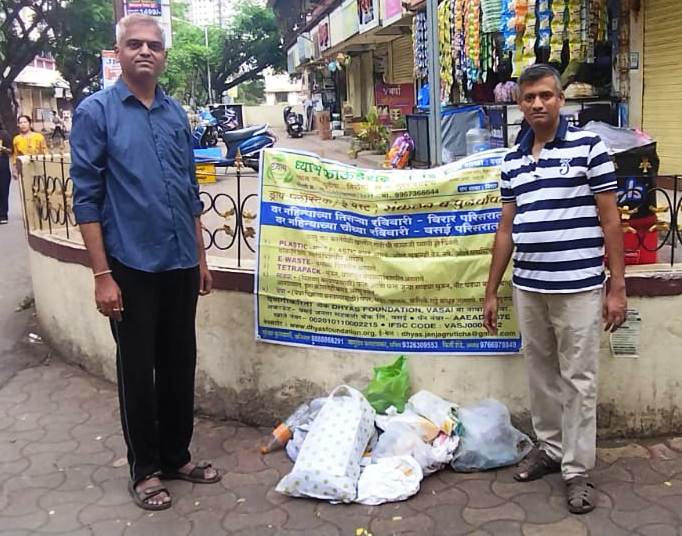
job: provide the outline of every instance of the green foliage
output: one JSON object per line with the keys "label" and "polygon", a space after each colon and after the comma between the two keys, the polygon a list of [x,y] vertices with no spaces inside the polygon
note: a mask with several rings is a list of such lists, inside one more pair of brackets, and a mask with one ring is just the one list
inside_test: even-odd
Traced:
{"label": "green foliage", "polygon": [[[365,123],[358,133],[357,138],[360,142],[359,147],[380,153],[384,153],[388,149],[390,136],[389,130],[380,122],[378,113],[376,107],[373,107],[367,114]],[[355,157],[358,151],[362,149],[355,150]]]}
{"label": "green foliage", "polygon": [[242,83],[238,87],[238,93],[237,102],[247,105],[257,105],[262,104],[265,100],[265,84],[263,80],[253,80]]}
{"label": "green foliage", "polygon": [[14,92],[13,84],[17,76],[39,53],[50,50],[55,41],[55,36],[60,34],[62,22],[64,21],[64,2],[60,0],[0,0],[0,122],[13,134],[16,130],[16,116],[19,106]]}
{"label": "green foliage", "polygon": [[246,81],[256,79],[265,68],[272,67],[276,70],[282,70],[286,68],[286,55],[281,43],[281,34],[272,9],[252,0],[246,0],[238,4],[235,15],[229,27],[227,28],[220,61],[213,74],[213,86],[218,94]]}
{"label": "green foliage", "polygon": [[57,66],[65,80],[69,83],[75,106],[86,95],[99,89],[100,85],[101,61],[101,50],[113,48],[115,39],[114,32],[112,3],[108,0],[71,0],[64,10],[64,17],[60,38],[55,42],[53,50]]}
{"label": "green foliage", "polygon": [[[270,67],[281,70],[286,67],[286,55],[280,43],[280,32],[272,10],[251,0],[247,0],[237,5],[235,14],[228,28],[208,27],[208,51],[206,47],[203,29],[182,21],[183,16],[174,11],[173,28],[173,47],[169,52],[166,74],[160,80],[165,89],[175,97],[187,103],[194,99],[200,105],[208,101],[207,58],[210,69],[214,100],[218,100],[223,92],[233,87],[258,78],[263,70]],[[176,1],[171,8],[176,9]]]}

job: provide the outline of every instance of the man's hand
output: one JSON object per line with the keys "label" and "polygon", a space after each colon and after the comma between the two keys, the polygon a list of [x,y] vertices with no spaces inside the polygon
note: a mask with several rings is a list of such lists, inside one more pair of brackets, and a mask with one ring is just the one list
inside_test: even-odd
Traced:
{"label": "man's hand", "polygon": [[484,310],[484,317],[483,324],[489,335],[497,335],[497,323],[498,301],[497,295],[487,295],[485,299]]}
{"label": "man's hand", "polygon": [[603,318],[605,325],[605,331],[610,331],[612,332],[622,325],[626,318],[627,302],[625,288],[619,289],[610,288],[604,301],[603,308]]}
{"label": "man's hand", "polygon": [[103,315],[112,319],[120,322],[122,318],[123,304],[122,295],[120,289],[111,274],[107,274],[95,278],[95,299],[98,311]]}
{"label": "man's hand", "polygon": [[199,295],[204,296],[210,294],[212,287],[212,276],[206,262],[200,262],[199,268],[200,280],[199,291]]}

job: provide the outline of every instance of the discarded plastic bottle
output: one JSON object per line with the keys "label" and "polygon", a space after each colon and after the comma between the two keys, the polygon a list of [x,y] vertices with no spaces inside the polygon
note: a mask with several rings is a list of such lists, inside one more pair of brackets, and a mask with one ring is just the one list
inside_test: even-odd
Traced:
{"label": "discarded plastic bottle", "polygon": [[282,449],[291,438],[293,433],[293,429],[303,420],[310,410],[308,403],[303,403],[283,422],[277,426],[267,438],[264,445],[260,449],[261,454],[267,454],[276,450]]}

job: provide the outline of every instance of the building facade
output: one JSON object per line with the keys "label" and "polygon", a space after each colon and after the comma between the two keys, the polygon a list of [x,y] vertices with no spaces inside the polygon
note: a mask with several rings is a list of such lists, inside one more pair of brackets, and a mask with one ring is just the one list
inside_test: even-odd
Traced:
{"label": "building facade", "polygon": [[230,17],[233,11],[230,0],[189,0],[189,5],[188,16],[190,21],[197,26],[215,26],[226,27],[229,23]]}

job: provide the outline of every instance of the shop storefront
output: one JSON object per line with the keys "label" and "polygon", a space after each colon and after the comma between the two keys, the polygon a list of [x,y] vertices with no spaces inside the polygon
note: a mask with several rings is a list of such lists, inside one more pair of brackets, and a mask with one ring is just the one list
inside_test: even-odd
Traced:
{"label": "shop storefront", "polygon": [[642,128],[657,141],[657,147],[661,162],[660,175],[672,175],[682,173],[682,138],[679,130],[682,123],[682,115],[679,110],[682,98],[682,65],[680,58],[682,51],[679,39],[680,28],[682,28],[682,11],[679,0],[649,0],[644,3],[644,84],[642,114]]}
{"label": "shop storefront", "polygon": [[[617,59],[619,52],[619,27],[630,19],[621,15],[620,2],[616,0],[515,0],[445,0],[438,5],[440,60],[440,96],[446,118],[457,117],[458,129],[484,126],[493,127],[501,145],[509,146],[514,143],[521,123],[521,115],[516,104],[517,87],[515,80],[525,68],[538,62],[550,63],[561,73],[567,99],[564,111],[570,121],[581,126],[594,119],[621,126],[621,105],[627,97],[627,85],[618,83]],[[428,83],[427,21],[425,9],[421,7],[414,16],[414,72],[420,89]],[[444,162],[465,155],[465,148],[460,141],[456,146],[449,140],[444,140]],[[457,114],[457,107],[479,105],[485,115],[473,114],[463,124]],[[414,117],[410,131],[417,137],[417,143],[423,145],[424,117]],[[428,90],[422,90],[418,101],[424,111],[428,108]],[[475,124],[479,117],[486,117],[487,123]],[[428,150],[418,146],[418,154],[428,154]]]}

